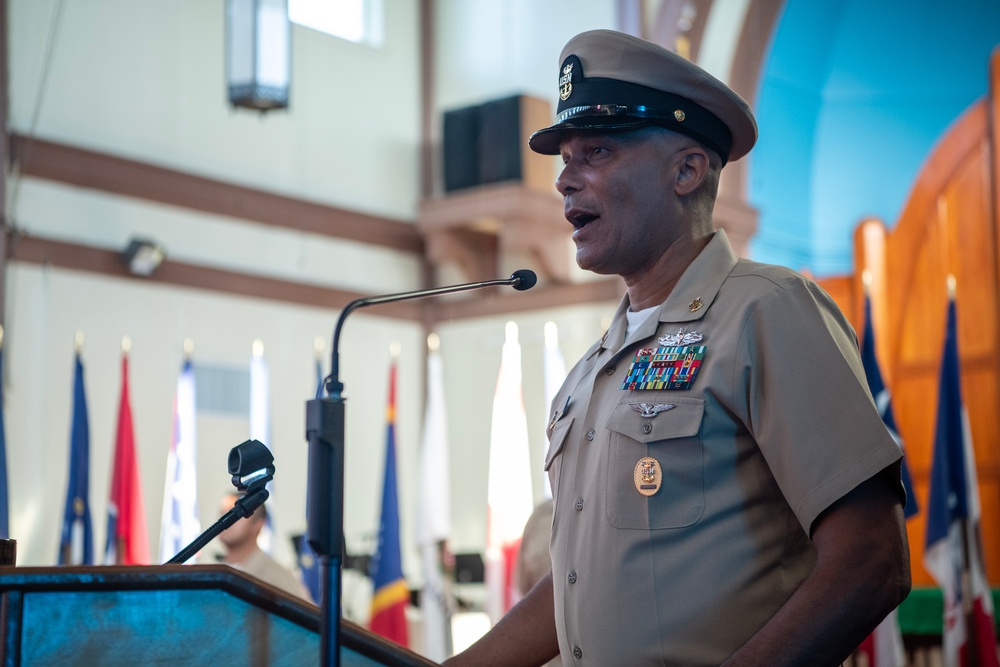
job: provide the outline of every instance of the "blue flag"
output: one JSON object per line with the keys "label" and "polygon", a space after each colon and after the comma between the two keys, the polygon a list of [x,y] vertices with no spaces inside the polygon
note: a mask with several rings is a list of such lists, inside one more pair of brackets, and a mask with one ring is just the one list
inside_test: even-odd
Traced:
{"label": "blue flag", "polygon": [[3,402],[2,361],[3,351],[0,347],[0,538],[5,539],[9,538],[9,512],[6,455],[5,432],[3,414]]}
{"label": "blue flag", "polygon": [[[875,351],[875,343],[870,300],[866,295],[865,302],[865,325],[862,344],[861,357],[870,391],[874,399],[878,411],[889,432],[902,450],[903,444],[898,432],[891,403],[891,396],[883,381]],[[901,462],[901,476],[906,496],[906,504],[904,508],[904,517],[909,518],[917,514],[919,510],[907,462],[905,455]]]}
{"label": "blue flag", "polygon": [[59,564],[84,565],[93,564],[93,540],[89,501],[89,429],[82,362],[78,352],[75,359],[74,396],[70,444],[70,461],[67,493],[58,559]]}
{"label": "blue flag", "polygon": [[370,625],[372,631],[404,646],[408,646],[408,635],[405,614],[405,607],[409,600],[409,591],[402,572],[396,466],[395,429],[396,366],[394,361],[390,369],[390,378],[385,468],[378,545],[371,564],[371,573],[374,589],[372,601]]}
{"label": "blue flag", "polygon": [[976,467],[968,419],[961,395],[960,364],[957,342],[956,308],[953,297],[949,302],[945,345],[942,359],[925,544],[924,564],[942,589],[944,608],[942,650],[945,665],[974,664],[978,667],[998,667],[992,598],[985,572],[980,523],[981,511]]}

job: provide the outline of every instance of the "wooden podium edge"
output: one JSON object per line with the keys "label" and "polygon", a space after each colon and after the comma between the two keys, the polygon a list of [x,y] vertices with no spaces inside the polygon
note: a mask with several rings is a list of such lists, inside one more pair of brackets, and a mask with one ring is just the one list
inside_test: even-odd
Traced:
{"label": "wooden podium edge", "polygon": [[[57,591],[61,592],[107,590],[220,590],[316,633],[320,633],[321,615],[319,607],[300,599],[227,565],[207,564],[201,565],[103,566],[0,567],[0,594]],[[350,621],[341,619],[341,646],[394,667],[432,666],[437,664],[406,648],[389,641]]]}

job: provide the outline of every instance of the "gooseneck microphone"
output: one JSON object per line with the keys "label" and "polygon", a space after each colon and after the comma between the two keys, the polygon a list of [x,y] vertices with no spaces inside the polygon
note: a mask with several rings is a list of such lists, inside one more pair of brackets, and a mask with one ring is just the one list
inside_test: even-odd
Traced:
{"label": "gooseneck microphone", "polygon": [[533,287],[537,282],[537,275],[529,269],[520,269],[513,272],[509,278],[484,281],[378,296],[360,298],[348,303],[341,312],[334,330],[332,345],[331,373],[325,380],[325,386],[331,397],[339,397],[343,390],[343,385],[339,380],[339,338],[346,317],[356,309],[369,306],[414,299],[430,297],[496,286],[510,286],[519,291],[524,291]]}
{"label": "gooseneck microphone", "polygon": [[267,446],[258,440],[252,439],[244,442],[231,450],[228,459],[228,468],[237,491],[243,494],[235,503],[233,507],[193,541],[164,564],[183,564],[197,553],[219,534],[233,525],[241,518],[249,518],[259,506],[265,502],[269,495],[266,485],[272,480],[275,470],[273,455]]}
{"label": "gooseneck microphone", "polygon": [[320,664],[326,667],[340,667],[340,649],[341,568],[343,561],[343,529],[345,402],[342,384],[339,379],[339,337],[346,317],[356,309],[373,305],[434,296],[495,286],[510,286],[519,291],[530,289],[538,282],[535,273],[524,268],[513,273],[508,279],[484,281],[430,289],[357,299],[348,303],[340,313],[333,335],[331,373],[323,380],[328,394],[306,402],[306,436],[309,443],[307,517],[309,544],[319,558],[321,585],[321,631]]}

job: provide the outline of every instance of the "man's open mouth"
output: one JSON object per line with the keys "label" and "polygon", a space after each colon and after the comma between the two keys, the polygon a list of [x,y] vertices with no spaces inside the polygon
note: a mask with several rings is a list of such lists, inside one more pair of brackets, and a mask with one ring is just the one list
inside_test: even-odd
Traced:
{"label": "man's open mouth", "polygon": [[578,230],[582,228],[599,217],[597,215],[581,211],[576,211],[570,210],[566,215],[567,220]]}

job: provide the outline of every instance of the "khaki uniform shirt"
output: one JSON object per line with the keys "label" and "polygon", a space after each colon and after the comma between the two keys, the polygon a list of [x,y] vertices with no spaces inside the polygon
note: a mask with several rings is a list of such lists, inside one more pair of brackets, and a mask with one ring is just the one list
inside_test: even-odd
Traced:
{"label": "khaki uniform shirt", "polygon": [[233,567],[246,573],[264,582],[309,602],[314,602],[305,586],[293,572],[280,564],[260,549],[254,549],[246,559],[238,563],[228,563]]}
{"label": "khaki uniform shirt", "polygon": [[[572,370],[553,402],[546,462],[555,500],[551,546],[557,631],[564,665],[719,665],[772,617],[814,566],[815,549],[808,537],[813,520],[836,500],[902,456],[873,407],[852,329],[832,300],[820,287],[793,271],[736,258],[723,231],[717,233],[679,280],[666,302],[625,341],[627,297],[622,302],[607,333]],[[704,354],[692,385],[679,389],[622,389],[638,349],[683,345],[660,338],[677,333],[700,334]]]}

